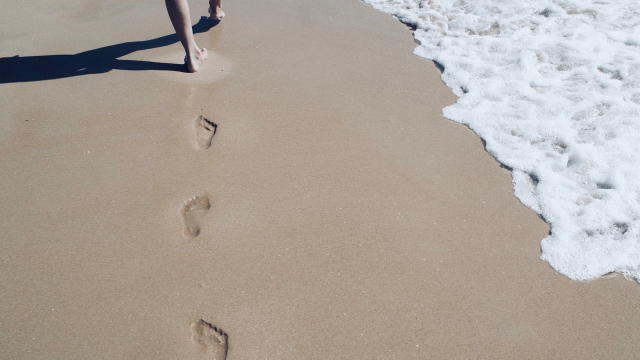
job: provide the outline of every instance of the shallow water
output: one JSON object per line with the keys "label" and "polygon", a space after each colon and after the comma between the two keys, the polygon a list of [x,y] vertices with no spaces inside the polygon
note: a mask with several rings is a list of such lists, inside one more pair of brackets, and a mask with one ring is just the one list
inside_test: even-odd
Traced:
{"label": "shallow water", "polygon": [[450,0],[363,0],[379,10],[391,14],[415,29],[413,34],[418,45],[415,54],[435,61],[444,68],[442,79],[460,97],[457,103],[442,110],[445,117],[468,126],[486,141],[486,148],[498,161],[513,169],[514,194],[527,206],[539,213],[551,226],[551,232],[542,242],[542,258],[562,274],[577,280],[592,279],[614,271],[640,280],[640,4],[636,1],[618,1],[570,0],[564,1]]}

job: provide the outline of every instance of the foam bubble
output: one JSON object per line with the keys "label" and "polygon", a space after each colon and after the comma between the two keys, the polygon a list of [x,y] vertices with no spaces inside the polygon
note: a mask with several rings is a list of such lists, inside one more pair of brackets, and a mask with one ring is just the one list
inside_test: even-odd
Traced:
{"label": "foam bubble", "polygon": [[417,55],[436,61],[445,68],[441,78],[460,98],[455,104],[442,110],[445,117],[467,125],[486,141],[488,151],[502,163],[512,168],[515,194],[527,206],[539,213],[550,223],[553,232],[542,241],[542,258],[558,271],[573,279],[587,280],[615,271],[640,281],[640,3],[630,0],[546,0],[541,1],[479,0],[363,0],[378,9],[394,16],[415,28],[414,37],[420,45],[414,50]]}

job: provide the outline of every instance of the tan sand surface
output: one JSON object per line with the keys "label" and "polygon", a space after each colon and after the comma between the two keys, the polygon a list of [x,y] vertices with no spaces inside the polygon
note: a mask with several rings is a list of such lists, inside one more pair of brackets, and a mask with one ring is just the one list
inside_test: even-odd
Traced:
{"label": "tan sand surface", "polygon": [[[410,29],[356,0],[224,0],[225,20],[195,38],[212,53],[199,75],[174,72],[183,55],[181,46],[170,39],[146,41],[174,33],[162,1],[33,0],[4,4],[0,24],[0,58],[21,55],[11,83],[0,84],[0,359],[185,359],[214,357],[204,349],[228,334],[228,359],[639,359],[640,286],[619,276],[585,283],[570,281],[539,260],[539,241],[550,231],[547,225],[514,197],[509,173],[485,152],[480,139],[467,128],[442,118],[441,108],[456,101],[433,64],[414,55]],[[199,114],[218,125],[210,147],[199,146],[193,122]],[[76,69],[31,70],[28,66],[59,61],[83,65]],[[206,1],[190,2],[193,22],[206,13]],[[100,48],[84,64],[81,57],[51,58]],[[200,229],[185,236],[184,224]],[[198,195],[200,200],[182,205]]]}

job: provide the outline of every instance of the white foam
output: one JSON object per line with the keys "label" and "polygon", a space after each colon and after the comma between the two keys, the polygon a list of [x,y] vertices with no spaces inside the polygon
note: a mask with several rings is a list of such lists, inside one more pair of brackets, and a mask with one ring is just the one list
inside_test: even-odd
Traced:
{"label": "white foam", "polygon": [[444,109],[443,114],[448,118],[467,125],[487,142],[486,149],[502,163],[512,168],[515,194],[526,205],[542,215],[551,225],[552,233],[542,241],[542,258],[558,271],[573,279],[587,280],[615,271],[640,281],[640,2],[633,0],[363,0],[414,27],[414,37],[421,45],[414,50],[417,55],[437,61],[444,67],[443,80],[460,98],[457,103]]}

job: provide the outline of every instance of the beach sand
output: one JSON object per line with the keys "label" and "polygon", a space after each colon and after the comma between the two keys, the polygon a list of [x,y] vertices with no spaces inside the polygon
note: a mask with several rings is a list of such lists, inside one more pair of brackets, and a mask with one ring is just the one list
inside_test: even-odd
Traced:
{"label": "beach sand", "polygon": [[[640,286],[617,275],[586,283],[568,280],[540,260],[539,241],[549,233],[548,225],[513,196],[510,173],[485,152],[481,140],[467,128],[443,118],[440,109],[456,101],[434,64],[414,55],[410,28],[356,0],[224,1],[225,19],[207,32],[196,33],[197,42],[211,53],[199,74],[175,72],[184,52],[173,37],[150,40],[174,33],[161,1],[123,2],[83,0],[72,6],[61,0],[7,3],[0,26],[0,57],[19,56],[0,89],[0,359],[58,359],[87,358],[174,359],[212,358],[228,334],[228,359],[558,359],[635,359],[639,357]],[[209,147],[207,143],[213,128],[194,130],[199,114],[218,126]],[[206,2],[190,2],[193,23],[206,13]],[[103,48],[84,57],[26,57],[73,54]],[[28,64],[59,64],[34,73]],[[64,63],[81,64],[78,68],[60,69]]]}

